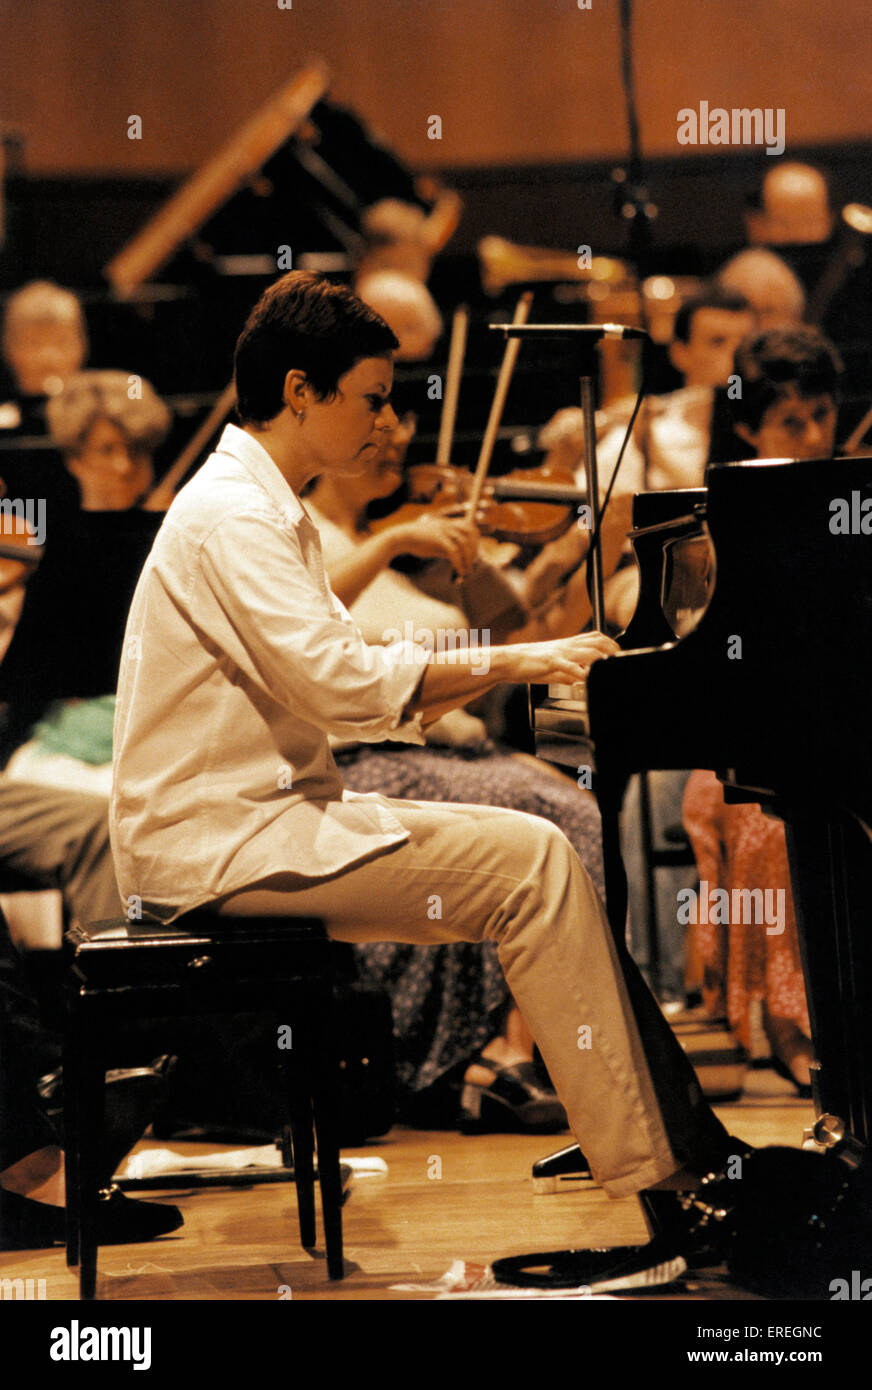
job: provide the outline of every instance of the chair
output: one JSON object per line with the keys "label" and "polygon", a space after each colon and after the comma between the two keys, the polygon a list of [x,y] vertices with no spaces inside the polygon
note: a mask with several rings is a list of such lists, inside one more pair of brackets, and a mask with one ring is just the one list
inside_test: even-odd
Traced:
{"label": "chair", "polygon": [[341,1200],[332,1011],[333,979],[329,939],[320,920],[300,917],[236,918],[198,909],[167,925],[146,920],[131,922],[124,918],[72,927],[65,938],[70,957],[65,1004],[64,1055],[64,1111],[67,1202],[67,1264],[78,1265],[82,1300],[96,1298],[97,1247],[96,1228],[98,1146],[103,1124],[104,1072],[113,1065],[113,1052],[125,1024],[206,1014],[231,1014],[270,1009],[279,1025],[290,1026],[290,1048],[286,1030],[276,1056],[285,1078],[302,1245],[308,1249],[315,1245],[314,1164],[313,1122],[316,1134],[328,1273],[329,1279],[343,1278]]}

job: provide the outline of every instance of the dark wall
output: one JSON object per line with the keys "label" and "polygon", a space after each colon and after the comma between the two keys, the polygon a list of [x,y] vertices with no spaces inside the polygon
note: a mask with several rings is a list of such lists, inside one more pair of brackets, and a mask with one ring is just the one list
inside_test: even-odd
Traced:
{"label": "dark wall", "polygon": [[[175,179],[52,177],[11,180],[8,187],[7,244],[0,254],[0,275],[4,287],[44,274],[74,286],[100,285],[102,268],[178,184]],[[628,231],[615,210],[614,160],[490,167],[447,167],[442,171],[445,182],[461,191],[465,202],[463,221],[450,249],[455,255],[472,254],[480,237],[493,233],[517,242],[571,250],[580,244],[590,244],[596,253],[626,254]],[[707,271],[742,240],[745,199],[772,161],[758,154],[725,152],[717,155],[651,159],[645,165],[648,189],[659,213],[652,224],[655,269],[692,274]],[[835,208],[849,201],[872,203],[872,146],[872,142],[798,149],[794,156],[809,159],[829,174]]]}

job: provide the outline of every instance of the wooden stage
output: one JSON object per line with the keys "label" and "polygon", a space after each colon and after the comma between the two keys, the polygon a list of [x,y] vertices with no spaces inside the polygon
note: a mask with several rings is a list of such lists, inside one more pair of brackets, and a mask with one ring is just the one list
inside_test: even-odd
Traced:
{"label": "wooden stage", "polygon": [[[161,1199],[177,1201],[186,1220],[178,1234],[147,1244],[100,1250],[98,1297],[105,1301],[264,1301],[290,1297],[297,1300],[430,1300],[436,1293],[396,1288],[400,1285],[431,1284],[443,1276],[456,1258],[484,1267],[496,1256],[576,1245],[635,1243],[648,1238],[638,1200],[611,1201],[593,1185],[555,1195],[533,1195],[530,1164],[569,1141],[560,1137],[464,1136],[454,1133],[395,1128],[388,1136],[352,1152],[385,1159],[387,1176],[354,1177],[344,1209],[346,1279],[339,1283],[327,1282],[323,1248],[307,1254],[299,1247],[294,1187],[288,1184],[162,1192]],[[769,1070],[749,1070],[742,1100],[716,1109],[729,1131],[757,1145],[777,1143],[798,1146],[813,1109]],[[0,1254],[0,1278],[44,1278],[46,1300],[76,1299],[77,1279],[66,1267],[62,1248]],[[750,1298],[722,1280],[708,1278],[659,1297],[724,1300]],[[203,1146],[179,1145],[188,1154]]]}

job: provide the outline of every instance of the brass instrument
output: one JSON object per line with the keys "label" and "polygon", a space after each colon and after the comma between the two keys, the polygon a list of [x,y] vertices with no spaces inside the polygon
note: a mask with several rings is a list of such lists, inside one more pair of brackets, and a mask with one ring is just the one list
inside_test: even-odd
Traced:
{"label": "brass instrument", "polygon": [[484,289],[488,294],[498,295],[511,284],[581,282],[600,291],[589,296],[595,301],[614,290],[635,288],[637,281],[628,263],[609,257],[592,255],[590,267],[579,266],[580,257],[571,251],[520,245],[496,236],[486,236],[478,242],[478,252]]}
{"label": "brass instrument", "polygon": [[651,275],[642,280],[641,291],[643,296],[645,325],[653,341],[662,345],[667,345],[672,341],[676,315],[684,303],[703,292],[704,282],[698,277],[662,275]]}
{"label": "brass instrument", "polygon": [[[593,319],[646,327],[653,341],[664,346],[671,341],[676,313],[685,302],[702,291],[703,283],[698,277],[650,275],[640,283],[629,263],[613,257],[591,256],[589,266],[579,263],[580,257],[570,251],[516,244],[497,236],[487,236],[477,243],[483,287],[488,294],[496,295],[512,284],[550,283],[557,286],[553,296],[558,303],[583,302],[590,308]],[[601,399],[605,406],[636,390],[635,353],[625,342],[607,342],[600,345],[602,364]]]}
{"label": "brass instrument", "polygon": [[[634,326],[642,326],[642,306],[637,279],[629,263],[612,257],[591,256],[589,265],[579,263],[582,258],[572,251],[515,244],[498,236],[486,236],[478,242],[478,251],[483,287],[488,294],[497,295],[510,285],[551,284],[558,286],[553,297],[559,302],[581,301],[588,306],[592,321],[608,320]],[[603,402],[607,403],[632,391],[635,385],[635,352],[626,342],[616,340],[599,344],[602,365],[600,389]]]}

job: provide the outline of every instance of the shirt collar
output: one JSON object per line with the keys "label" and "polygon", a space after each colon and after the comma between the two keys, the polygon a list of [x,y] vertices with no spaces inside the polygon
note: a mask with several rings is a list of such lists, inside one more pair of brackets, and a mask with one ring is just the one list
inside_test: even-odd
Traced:
{"label": "shirt collar", "polygon": [[306,513],[295,493],[265,448],[247,432],[232,424],[226,424],[216,447],[216,452],[227,455],[240,462],[261,486],[280,509],[289,511],[294,522],[306,518]]}

